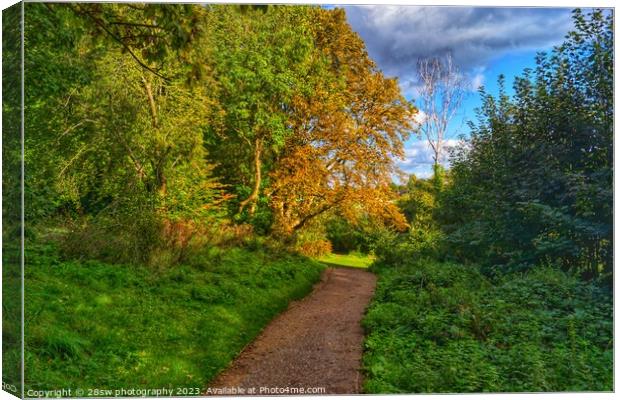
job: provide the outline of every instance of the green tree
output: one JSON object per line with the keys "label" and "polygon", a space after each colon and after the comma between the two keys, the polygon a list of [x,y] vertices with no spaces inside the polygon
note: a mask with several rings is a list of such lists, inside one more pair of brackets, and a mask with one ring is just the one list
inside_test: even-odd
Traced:
{"label": "green tree", "polygon": [[213,129],[209,144],[213,158],[218,164],[217,172],[233,187],[238,199],[238,214],[246,211],[250,216],[255,213],[265,183],[265,176],[272,166],[273,160],[282,149],[288,136],[292,134],[289,119],[292,109],[291,102],[294,95],[307,91],[305,80],[308,75],[313,45],[309,32],[308,7],[285,7],[245,8],[230,6],[209,6],[210,32],[214,48],[213,53],[214,73],[220,87],[220,101],[222,105],[221,124]]}
{"label": "green tree", "polygon": [[[26,21],[26,41],[28,48],[26,63],[27,167],[29,172],[26,183],[29,200],[29,217],[33,222],[43,218],[63,214],[82,222],[73,228],[81,231],[89,227],[126,240],[127,244],[137,241],[148,246],[126,251],[147,258],[150,250],[162,242],[172,221],[199,221],[213,215],[221,198],[219,186],[211,176],[212,166],[207,162],[203,136],[217,109],[213,81],[207,76],[189,86],[183,71],[187,63],[172,51],[160,57],[160,77],[136,63],[134,57],[114,43],[89,34],[91,21],[73,10],[72,6],[29,4]],[[193,45],[191,58],[208,52],[208,41]],[[87,242],[81,235],[76,252]]]}
{"label": "green tree", "polygon": [[575,30],[568,34],[564,43],[549,54],[538,54],[536,70],[527,70],[514,82],[515,95],[510,99],[503,90],[497,99],[482,91],[483,106],[479,113],[479,123],[472,126],[472,135],[467,148],[460,151],[453,161],[452,175],[454,182],[443,200],[443,207],[448,210],[444,221],[450,240],[460,254],[471,259],[482,257],[490,265],[509,265],[516,268],[524,268],[544,261],[557,263],[568,269],[578,271],[589,277],[612,273],[612,229],[613,57],[613,15],[597,9],[585,15],[577,9],[574,13]]}

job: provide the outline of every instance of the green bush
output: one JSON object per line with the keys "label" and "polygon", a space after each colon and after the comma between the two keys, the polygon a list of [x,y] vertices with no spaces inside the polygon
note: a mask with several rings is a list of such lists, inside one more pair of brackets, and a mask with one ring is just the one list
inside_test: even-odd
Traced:
{"label": "green bush", "polygon": [[165,244],[162,236],[163,226],[163,221],[158,218],[154,212],[145,212],[134,216],[127,214],[123,216],[107,215],[99,215],[95,217],[87,216],[73,221],[69,226],[67,234],[61,240],[61,250],[64,256],[70,259],[98,259],[105,262],[120,263],[133,263],[148,264],[152,255]]}
{"label": "green bush", "polygon": [[365,230],[363,225],[355,226],[342,217],[335,216],[326,221],[325,226],[327,239],[331,242],[331,246],[336,253],[346,254],[352,252],[361,252],[368,253],[370,249],[369,246],[369,234]]}
{"label": "green bush", "polygon": [[364,387],[370,393],[488,392],[527,391],[608,391],[613,389],[612,293],[594,283],[585,283],[553,267],[540,267],[526,273],[507,274],[492,282],[475,267],[427,260],[406,261],[395,264],[378,263],[374,267],[380,277],[375,297],[363,322],[367,335],[363,362],[367,377]]}

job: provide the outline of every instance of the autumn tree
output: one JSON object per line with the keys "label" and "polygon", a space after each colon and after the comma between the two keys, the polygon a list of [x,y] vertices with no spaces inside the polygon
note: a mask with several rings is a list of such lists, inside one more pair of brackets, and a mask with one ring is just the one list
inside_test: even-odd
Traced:
{"label": "autumn tree", "polygon": [[282,235],[291,235],[308,224],[313,219],[328,212],[337,210],[349,220],[354,221],[362,214],[374,215],[397,227],[406,226],[404,218],[392,201],[390,183],[396,170],[393,159],[403,156],[403,141],[408,136],[415,109],[401,96],[396,79],[386,79],[367,54],[362,40],[347,24],[344,10],[314,9],[313,35],[316,48],[314,74],[309,80],[311,96],[295,96],[290,123],[294,133],[286,138],[286,144],[270,176],[273,182],[269,192],[271,206],[276,216],[276,228]]}
{"label": "autumn tree", "polygon": [[[403,142],[411,129],[415,109],[401,95],[396,80],[384,77],[367,55],[363,42],[349,27],[343,10],[325,10],[318,7],[130,5],[116,4],[32,4],[28,4],[26,38],[28,43],[26,104],[28,141],[26,194],[35,220],[63,214],[77,232],[92,227],[102,240],[91,248],[105,250],[114,259],[123,243],[143,243],[126,247],[126,254],[147,254],[162,238],[162,224],[172,220],[190,220],[207,227],[202,218],[217,210],[222,197],[216,180],[226,186],[227,195],[236,197],[225,205],[238,222],[248,221],[268,232],[273,228],[289,237],[317,218],[333,212],[353,222],[362,216],[365,221],[380,220],[400,228],[407,223],[393,202],[390,184],[396,169],[392,158],[403,157]],[[78,254],[88,242],[79,236],[75,242]],[[46,152],[47,157],[32,157]]]}

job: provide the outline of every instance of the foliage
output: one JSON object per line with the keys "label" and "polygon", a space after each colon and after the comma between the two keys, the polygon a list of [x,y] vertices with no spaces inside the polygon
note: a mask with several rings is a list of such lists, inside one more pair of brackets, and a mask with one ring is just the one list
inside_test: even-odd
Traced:
{"label": "foliage", "polygon": [[[401,157],[414,109],[401,95],[396,80],[385,78],[366,54],[363,41],[347,25],[344,11],[302,6],[296,7],[216,5],[28,4],[26,13],[27,69],[26,86],[28,195],[30,220],[66,219],[71,228],[78,226],[80,240],[86,239],[85,231],[115,233],[110,228],[119,226],[118,236],[162,229],[160,243],[175,242],[165,237],[165,227],[182,222],[186,225],[212,223],[226,213],[238,223],[251,223],[259,235],[274,233],[287,240],[319,215],[336,210],[353,222],[369,214],[402,229],[405,219],[391,201],[393,197],[388,184],[395,167],[392,157]],[[132,229],[134,211],[141,208],[140,220],[154,222],[147,227]],[[137,246],[143,253],[158,250],[156,243],[152,248]],[[129,244],[121,253],[132,252],[137,247]]]}
{"label": "foliage", "polygon": [[342,253],[358,252],[367,254],[373,251],[376,238],[385,227],[382,225],[382,221],[377,221],[377,218],[367,215],[362,215],[354,224],[344,217],[337,215],[330,215],[324,223],[327,239],[330,241],[335,252]]}
{"label": "foliage", "polygon": [[327,240],[322,239],[310,240],[303,241],[297,245],[298,252],[309,257],[320,257],[327,254],[331,253],[332,249],[331,243]]}
{"label": "foliage", "polygon": [[20,24],[22,2],[2,10],[2,220],[2,375],[3,389],[17,396],[21,396],[21,357],[6,357],[8,353],[19,354],[22,345],[21,332],[22,320],[21,291],[21,250],[22,226],[21,221],[23,209],[21,199],[22,165],[21,158],[21,89],[20,85],[21,75],[21,33]]}
{"label": "foliage", "polygon": [[255,214],[265,184],[262,171],[272,169],[273,160],[285,145],[286,138],[292,134],[289,120],[293,95],[307,91],[306,80],[310,72],[310,63],[313,45],[309,30],[309,7],[268,7],[264,9],[252,9],[230,6],[209,6],[209,35],[213,44],[212,59],[214,76],[220,87],[219,101],[223,110],[220,124],[211,128],[213,133],[209,139],[209,147],[212,151],[212,158],[218,163],[217,172],[236,188],[238,213],[246,211],[251,215]]}
{"label": "foliage", "polygon": [[[57,8],[64,8],[87,23],[87,32],[95,41],[117,48],[129,55],[140,69],[149,74],[163,79],[184,78],[191,82],[203,78],[207,72],[199,54],[195,53],[195,43],[205,38],[201,23],[205,8],[196,5],[182,4],[172,7],[160,4],[111,4],[75,3],[66,5],[45,4],[50,11],[57,12]],[[168,59],[180,60],[183,67],[174,71],[163,71]]]}
{"label": "foliage", "polygon": [[[56,5],[52,6],[28,5],[25,36],[29,47],[25,62],[29,73],[26,78],[26,167],[30,172],[26,180],[26,191],[29,202],[27,219],[33,221],[63,215],[70,232],[65,248],[74,256],[96,257],[110,261],[144,262],[164,245],[182,243],[168,227],[183,223],[186,228],[210,220],[219,213],[218,204],[226,198],[221,187],[212,176],[212,166],[207,162],[202,133],[212,119],[213,97],[206,95],[212,82],[204,79],[201,86],[187,87],[182,76],[164,79],[140,67],[130,55],[107,43],[95,40],[87,34],[90,18],[81,19],[82,13],[75,14],[75,5]],[[177,58],[161,56],[160,72],[179,71],[182,65]],[[50,26],[50,34],[41,35],[41,26]],[[202,47],[195,46],[192,53],[200,54]],[[110,5],[110,10],[117,9],[118,5]],[[62,29],[51,29],[58,24]],[[44,85],[33,84],[42,80]]]}
{"label": "foliage", "polygon": [[[449,185],[442,167],[436,164],[434,176],[428,179],[418,179],[415,175],[411,175],[406,185],[402,186],[398,189],[401,194],[397,204],[406,217],[409,224],[408,233],[399,235],[398,246],[400,256],[413,257],[438,257],[442,254],[444,236],[440,226],[437,221],[441,210],[439,202],[439,198],[445,185]],[[393,239],[379,245],[388,247],[378,249],[378,254],[384,257],[395,257],[389,254],[392,250],[391,246],[395,243]]]}
{"label": "foliage", "polygon": [[309,257],[319,257],[332,252],[332,244],[328,239],[325,230],[323,219],[318,219],[313,221],[291,238],[293,247],[296,251]]}
{"label": "foliage", "polygon": [[[432,180],[410,179],[408,185],[400,188],[399,205],[411,225],[408,234],[389,233],[379,238],[374,250],[379,260],[371,267],[380,277],[376,294],[363,323],[368,331],[364,364],[368,376],[364,389],[371,393],[555,391],[613,390],[612,298],[609,286],[602,283],[611,276],[612,210],[612,127],[613,39],[611,14],[595,11],[585,17],[577,10],[574,15],[576,30],[549,56],[539,55],[536,72],[528,71],[515,82],[515,96],[509,99],[504,89],[496,99],[482,91],[483,101],[479,125],[472,125],[472,138],[454,155],[450,172],[436,171]],[[476,264],[440,262],[439,258],[456,259]]]}
{"label": "foliage", "polygon": [[317,53],[314,57],[313,73],[308,82],[310,89],[308,94],[301,93],[293,99],[293,113],[290,122],[294,134],[287,137],[284,149],[271,173],[270,203],[274,212],[277,232],[282,235],[290,235],[302,228],[310,221],[329,212],[336,212],[355,223],[362,215],[372,215],[397,228],[405,228],[403,217],[391,201],[394,196],[389,186],[395,169],[394,158],[403,157],[403,142],[408,136],[415,110],[401,95],[396,80],[385,78],[367,54],[362,40],[347,24],[344,11],[340,9],[330,10],[315,8],[313,12],[313,38]]}
{"label": "foliage", "polygon": [[[133,265],[113,265],[90,260],[76,261],[61,261],[54,247],[28,244],[27,249],[28,267],[26,271],[26,388],[40,390],[70,387],[113,389],[121,388],[188,387],[204,388],[204,384],[214,378],[262,329],[270,319],[287,307],[289,301],[303,297],[318,279],[322,268],[320,264],[301,257],[262,251],[207,249],[189,259],[187,264],[159,271]],[[8,358],[21,357],[18,348],[4,355]]]}
{"label": "foliage", "polygon": [[526,273],[507,274],[494,281],[486,279],[476,267],[430,260],[405,260],[394,264],[379,263],[372,267],[380,276],[374,299],[363,322],[367,333],[363,363],[366,373],[365,391],[371,393],[426,393],[576,391],[610,391],[613,387],[613,333],[611,292],[593,283],[586,283],[551,266],[535,268]]}
{"label": "foliage", "polygon": [[581,273],[586,277],[605,275],[609,277],[612,270],[613,128],[613,14],[597,10],[585,15],[578,10],[574,12],[575,30],[568,34],[565,42],[548,55],[539,54],[535,71],[527,70],[514,83],[515,96],[510,99],[503,89],[497,99],[481,91],[483,106],[479,113],[480,122],[472,127],[472,134],[467,146],[457,152],[452,162],[451,174],[453,181],[442,200],[442,223],[454,253],[463,259],[516,269],[522,269],[547,261]]}

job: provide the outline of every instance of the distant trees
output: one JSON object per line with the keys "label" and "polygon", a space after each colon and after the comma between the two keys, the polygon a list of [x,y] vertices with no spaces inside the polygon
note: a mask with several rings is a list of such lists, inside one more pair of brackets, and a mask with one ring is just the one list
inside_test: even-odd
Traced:
{"label": "distant trees", "polygon": [[470,260],[483,260],[489,265],[504,265],[519,269],[546,262],[560,265],[566,269],[581,272],[585,277],[608,276],[612,272],[613,212],[613,14],[599,10],[585,14],[578,10],[574,12],[575,30],[568,34],[565,42],[550,53],[537,55],[535,70],[527,70],[514,83],[515,96],[511,99],[503,90],[497,98],[482,91],[483,105],[479,112],[479,122],[471,126],[472,134],[468,147],[460,150],[452,162],[452,184],[443,198],[444,223],[453,251]]}

